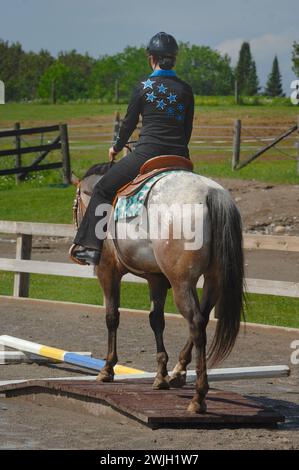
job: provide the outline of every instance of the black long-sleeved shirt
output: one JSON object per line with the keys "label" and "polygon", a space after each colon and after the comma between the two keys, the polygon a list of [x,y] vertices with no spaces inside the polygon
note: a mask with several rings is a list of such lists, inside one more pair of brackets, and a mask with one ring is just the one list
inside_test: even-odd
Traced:
{"label": "black long-sleeved shirt", "polygon": [[135,129],[138,123],[140,114],[142,117],[142,126],[138,142],[135,148],[138,153],[138,147],[143,148],[154,146],[163,148],[167,147],[167,153],[171,155],[172,151],[176,154],[188,155],[188,145],[191,136],[192,130],[194,111],[194,99],[192,88],[186,83],[177,77],[174,71],[164,70],[158,70],[151,75],[139,84],[134,91],[128,107],[126,115],[122,123],[114,148],[117,152],[121,151]]}

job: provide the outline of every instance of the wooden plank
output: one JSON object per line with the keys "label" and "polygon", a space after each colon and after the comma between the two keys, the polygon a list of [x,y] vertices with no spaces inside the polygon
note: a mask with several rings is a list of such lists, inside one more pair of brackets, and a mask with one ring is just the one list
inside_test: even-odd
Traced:
{"label": "wooden plank", "polygon": [[[30,261],[1,258],[0,261],[0,270],[15,272],[54,275],[72,277],[95,278],[94,268],[90,266],[81,266],[69,263],[61,263],[42,261]],[[252,293],[283,296],[299,298],[299,283],[258,279],[246,279],[247,292]],[[130,282],[145,283],[148,281],[128,273],[123,279],[124,282]],[[201,288],[203,285],[203,281],[201,277],[196,287]]]}
{"label": "wooden plank", "polygon": [[48,381],[42,380],[1,387],[7,398],[19,396],[34,400],[35,404],[45,402],[65,407],[74,403],[91,413],[98,416],[103,409],[103,404],[111,406],[117,411],[148,425],[155,428],[167,425],[199,426],[221,424],[252,424],[269,425],[284,421],[284,416],[271,409],[267,409],[257,403],[236,393],[212,389],[208,393],[206,399],[208,411],[204,414],[198,414],[187,412],[187,408],[194,394],[194,386],[185,386],[182,393],[182,389],[160,390],[153,390],[151,380],[106,383],[77,381],[67,382],[63,380],[59,381]]}
{"label": "wooden plank", "polygon": [[[50,144],[38,145],[27,147],[23,147],[19,149],[19,153],[22,154],[35,153],[39,152],[57,150],[61,149],[61,144],[59,143],[55,143],[57,144]],[[1,150],[0,153],[0,157],[5,156],[11,156],[16,154],[17,153],[16,149],[8,149],[6,150]]]}
{"label": "wooden plank", "polygon": [[[16,251],[16,259],[23,260],[31,260],[32,244],[32,235],[27,235],[21,234],[17,236]],[[30,280],[29,273],[23,273],[17,272],[14,277],[14,288],[13,293],[14,297],[29,297],[29,282]]]}
{"label": "wooden plank", "polygon": [[269,280],[259,279],[245,279],[246,283],[247,290],[249,293],[266,294],[268,295],[283,296],[299,298],[299,282],[290,282]]}
{"label": "wooden plank", "polygon": [[94,269],[92,266],[80,266],[76,264],[68,263],[62,263],[42,261],[31,261],[19,260],[0,258],[0,270],[25,273],[42,274],[62,276],[70,277],[91,278],[95,278]]}
{"label": "wooden plank", "polygon": [[[42,236],[73,237],[75,233],[75,229],[73,225],[65,224],[46,224],[26,222],[2,221],[0,219],[0,233],[21,233]],[[253,249],[282,251],[299,252],[299,237],[295,236],[263,235],[249,234],[245,233],[243,234],[244,242],[244,248],[249,250]],[[22,230],[26,230],[23,233]]]}
{"label": "wooden plank", "polygon": [[22,135],[31,135],[41,133],[47,133],[57,131],[59,131],[59,125],[54,125],[52,126],[46,126],[30,128],[25,128],[17,130],[16,129],[12,130],[7,129],[3,131],[0,131],[0,138],[13,137],[17,135],[21,136]]}
{"label": "wooden plank", "polygon": [[67,125],[65,124],[61,124],[60,127],[61,150],[62,154],[62,160],[63,166],[62,164],[63,172],[63,182],[68,185],[71,184],[71,171],[70,154],[69,145],[68,132]]}
{"label": "wooden plank", "polygon": [[242,163],[235,168],[239,170],[246,166],[268,150],[273,147],[298,129],[297,124],[293,126],[287,131],[278,137],[274,139],[271,143],[265,146],[258,151],[252,156]]}
{"label": "wooden plank", "polygon": [[253,249],[266,250],[284,251],[291,252],[299,252],[299,237],[295,236],[291,236],[267,235],[245,234],[243,235],[244,239],[244,249],[255,250]]}
{"label": "wooden plank", "polygon": [[6,221],[0,220],[0,233],[13,234],[23,234],[37,236],[64,237],[68,237],[72,238],[75,234],[75,227],[70,224],[55,224],[30,222]]}
{"label": "wooden plank", "polygon": [[34,166],[34,170],[30,167],[32,166],[25,167],[21,167],[18,169],[12,169],[0,170],[0,176],[14,174],[21,172],[23,173],[27,173],[31,171],[40,171],[52,169],[58,169],[62,168],[62,162],[58,162],[56,163],[51,163],[40,165]]}
{"label": "wooden plank", "polygon": [[232,170],[235,170],[239,163],[240,159],[240,155],[241,137],[241,121],[242,120],[238,119],[234,122],[234,131],[233,147],[232,166]]}
{"label": "wooden plank", "polygon": [[[22,166],[21,150],[21,140],[20,136],[18,132],[20,129],[20,123],[15,123],[14,131],[15,130],[16,131],[15,140],[16,151],[15,156],[15,168],[18,169]],[[16,184],[19,184],[20,182],[19,173],[16,173]]]}
{"label": "wooden plank", "polygon": [[[28,167],[26,167],[31,169],[29,170],[28,170],[24,173],[20,174],[19,177],[20,180],[24,180],[26,176],[28,171],[34,171],[35,169],[42,160],[44,160],[49,153],[49,151],[47,150],[43,152],[39,155],[39,156],[35,158],[32,164]],[[51,143],[54,144],[56,144],[60,142],[60,135],[54,139]]]}

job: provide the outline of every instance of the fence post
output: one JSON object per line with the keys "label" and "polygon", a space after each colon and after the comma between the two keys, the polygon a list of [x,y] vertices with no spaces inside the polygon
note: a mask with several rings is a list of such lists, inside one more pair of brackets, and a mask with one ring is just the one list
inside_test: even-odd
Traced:
{"label": "fence post", "polygon": [[236,169],[239,163],[240,157],[241,134],[241,121],[242,120],[238,119],[234,121],[233,145],[232,166],[232,170]]}
{"label": "fence post", "polygon": [[[17,236],[16,251],[16,260],[31,260],[32,242],[32,235],[25,235],[21,234]],[[16,273],[14,277],[14,289],[13,293],[14,297],[29,297],[29,283],[30,277],[29,273]]]}
{"label": "fence post", "polygon": [[298,135],[297,144],[297,175],[299,175],[299,115],[297,118],[297,131]]}
{"label": "fence post", "polygon": [[119,104],[119,79],[116,79],[115,84],[115,103],[118,104]]}
{"label": "fence post", "polygon": [[[18,134],[16,134],[15,139],[16,154],[15,161],[15,166],[16,168],[20,168],[22,166],[21,157],[21,136]],[[14,128],[15,131],[19,131],[21,127],[20,124],[21,123],[15,123]],[[21,180],[20,179],[20,174],[16,174],[15,178],[16,182],[16,184],[19,184]]]}
{"label": "fence post", "polygon": [[116,111],[115,116],[114,124],[113,135],[113,142],[111,143],[115,143],[116,140],[118,136],[120,127],[120,115],[119,111]]}
{"label": "fence post", "polygon": [[69,185],[67,184],[71,184],[71,174],[70,153],[69,147],[68,132],[67,125],[65,124],[60,124],[59,127],[60,127],[61,149],[62,154],[63,172],[63,183]]}

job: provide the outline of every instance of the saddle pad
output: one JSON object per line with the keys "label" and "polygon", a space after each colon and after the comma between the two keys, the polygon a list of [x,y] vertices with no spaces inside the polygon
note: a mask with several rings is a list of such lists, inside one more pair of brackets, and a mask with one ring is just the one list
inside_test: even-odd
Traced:
{"label": "saddle pad", "polygon": [[148,195],[150,190],[156,182],[169,174],[170,172],[178,174],[187,172],[184,170],[168,170],[158,174],[147,180],[145,184],[133,195],[126,197],[119,197],[115,206],[114,211],[114,220],[116,221],[127,218],[131,217],[135,217],[141,214]]}

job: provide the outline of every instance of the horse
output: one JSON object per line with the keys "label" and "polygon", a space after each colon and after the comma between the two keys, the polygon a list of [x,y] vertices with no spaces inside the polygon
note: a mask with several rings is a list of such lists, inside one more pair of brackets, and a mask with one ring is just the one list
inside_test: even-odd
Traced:
{"label": "horse", "polygon": [[[213,366],[224,360],[230,353],[235,343],[244,311],[244,265],[242,241],[242,224],[240,214],[229,192],[213,180],[189,171],[177,173],[171,172],[156,182],[150,190],[144,205],[149,215],[157,203],[167,208],[175,200],[178,208],[186,204],[201,204],[202,210],[192,214],[192,224],[203,229],[201,245],[193,249],[185,249],[186,238],[176,239],[171,234],[165,238],[120,239],[110,236],[110,223],[108,227],[108,234],[103,246],[102,256],[96,272],[104,293],[108,334],[108,350],[105,365],[96,379],[103,382],[112,382],[114,378],[114,367],[118,361],[117,350],[117,331],[119,324],[120,285],[122,277],[129,272],[148,280],[151,305],[149,321],[155,337],[157,353],[157,372],[153,384],[153,389],[168,389],[172,387],[182,387],[186,384],[187,366],[191,362],[193,346],[196,354],[196,374],[195,393],[187,409],[191,413],[203,413],[207,410],[205,398],[208,392],[207,361]],[[165,326],[164,309],[167,292],[172,287],[174,300],[178,310],[186,320],[189,326],[189,336],[179,355],[178,361],[170,377],[167,370],[168,355],[163,342],[163,334]],[[91,196],[93,188],[110,167],[110,163],[96,164],[88,170],[81,181],[75,179],[77,190],[74,209],[75,219],[78,227],[81,221]],[[207,338],[206,331],[211,311],[214,307],[218,318],[215,334],[207,355],[206,350]],[[183,221],[182,210],[173,213],[170,223],[170,229]],[[201,275],[204,279],[202,295],[199,301],[196,286]],[[158,228],[163,229],[166,215],[158,220]]]}

